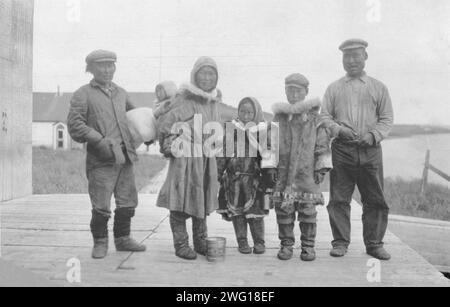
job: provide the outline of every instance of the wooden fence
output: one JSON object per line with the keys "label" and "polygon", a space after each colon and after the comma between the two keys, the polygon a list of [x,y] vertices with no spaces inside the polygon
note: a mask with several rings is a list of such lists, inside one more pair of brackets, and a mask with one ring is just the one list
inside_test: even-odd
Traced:
{"label": "wooden fence", "polygon": [[428,172],[431,171],[440,176],[446,180],[450,182],[450,176],[445,173],[434,166],[430,163],[430,150],[427,150],[424,167],[421,184],[421,195],[425,194],[428,182]]}

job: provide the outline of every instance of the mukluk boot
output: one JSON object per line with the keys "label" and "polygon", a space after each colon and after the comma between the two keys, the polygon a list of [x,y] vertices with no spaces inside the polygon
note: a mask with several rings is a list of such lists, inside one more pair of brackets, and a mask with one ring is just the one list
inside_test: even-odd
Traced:
{"label": "mukluk boot", "polygon": [[196,260],[197,256],[196,252],[189,247],[189,237],[187,232],[186,223],[186,218],[177,213],[170,213],[170,224],[172,232],[175,251],[176,256],[183,259],[190,260]]}
{"label": "mukluk boot", "polygon": [[114,228],[115,246],[117,251],[122,252],[142,252],[146,251],[146,246],[139,243],[137,241],[130,237],[131,225],[131,218],[134,216],[135,210],[131,208],[119,208],[115,210],[114,223]]}
{"label": "mukluk boot", "polygon": [[207,226],[206,217],[205,219],[195,218],[197,217],[192,217],[193,236],[194,250],[196,253],[201,255],[206,256],[207,252],[207,246],[206,242],[207,234]]}
{"label": "mukluk boot", "polygon": [[232,219],[234,229],[236,237],[238,244],[238,251],[243,254],[248,254],[252,253],[252,249],[250,247],[248,243],[247,234],[247,221],[245,217],[243,216],[234,216]]}
{"label": "mukluk boot", "polygon": [[266,250],[265,246],[264,233],[264,219],[260,218],[255,218],[257,219],[250,219],[249,221],[250,229],[252,236],[254,244],[253,253],[256,254],[264,254]]}
{"label": "mukluk boot", "polygon": [[301,236],[301,247],[302,251],[300,256],[301,260],[306,261],[314,261],[316,258],[316,254],[314,248],[315,244],[315,240],[317,229],[317,224],[315,223],[305,223],[301,222],[300,224]]}
{"label": "mukluk boot", "polygon": [[95,259],[102,259],[106,257],[108,250],[108,223],[109,217],[106,216],[100,213],[95,210],[92,210],[92,215],[90,225],[91,232],[93,237],[93,242],[94,244],[91,255]]}

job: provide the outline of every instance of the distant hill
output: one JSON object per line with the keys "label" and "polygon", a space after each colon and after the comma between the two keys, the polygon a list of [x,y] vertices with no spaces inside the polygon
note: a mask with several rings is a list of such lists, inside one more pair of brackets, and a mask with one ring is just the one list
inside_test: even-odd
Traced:
{"label": "distant hill", "polygon": [[[450,133],[450,127],[441,126],[421,125],[411,125],[402,124],[398,125],[394,125],[389,137],[394,138],[409,137],[413,135],[431,134]],[[222,103],[219,107],[220,114],[223,121],[229,121],[237,117],[237,108],[231,106],[226,104]],[[273,114],[264,111],[265,120],[272,120]]]}
{"label": "distant hill", "polygon": [[390,134],[390,138],[410,137],[410,136],[414,135],[433,134],[439,134],[450,133],[450,129],[446,127],[426,125],[394,125],[394,126]]}

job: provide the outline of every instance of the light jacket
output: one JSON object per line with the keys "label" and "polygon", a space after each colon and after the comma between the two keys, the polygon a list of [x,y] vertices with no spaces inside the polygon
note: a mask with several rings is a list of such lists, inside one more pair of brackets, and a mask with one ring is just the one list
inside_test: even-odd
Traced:
{"label": "light jacket", "polygon": [[[172,128],[175,123],[187,123],[192,131],[194,127],[194,115],[201,116],[203,126],[209,122],[219,122],[218,105],[220,101],[216,90],[210,93],[206,93],[197,87],[195,83],[182,85],[172,103],[171,109],[164,117],[159,130],[162,140],[161,151],[166,157],[170,157],[168,174],[159,194],[157,202],[157,206],[184,213],[199,218],[204,218],[218,208],[218,201],[217,197],[218,191],[217,170],[216,157],[208,157],[203,154],[199,157],[174,157],[170,149],[177,136],[172,134]],[[205,61],[202,57],[193,68],[192,76],[205,65],[217,67],[211,58]],[[208,136],[204,135],[199,138],[204,142]]]}
{"label": "light jacket", "polygon": [[325,172],[330,170],[332,166],[331,163],[330,140],[319,114],[320,104],[320,100],[314,99],[312,100],[306,100],[292,105],[288,103],[279,103],[274,105],[272,109],[275,115],[273,121],[279,123],[279,152],[278,181],[275,190],[275,196],[280,195],[298,201],[324,201],[320,192],[320,185],[315,183],[314,174],[317,171]]}

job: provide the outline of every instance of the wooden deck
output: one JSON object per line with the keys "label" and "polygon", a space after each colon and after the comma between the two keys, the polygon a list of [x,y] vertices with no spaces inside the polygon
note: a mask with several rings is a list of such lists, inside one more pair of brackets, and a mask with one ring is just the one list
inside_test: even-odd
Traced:
{"label": "wooden deck", "polygon": [[412,217],[393,215],[391,215],[389,220],[390,230],[404,242],[410,246],[441,272],[450,273],[450,222]]}
{"label": "wooden deck", "polygon": [[[227,238],[227,250],[226,261],[222,263],[210,263],[203,257],[191,262],[182,260],[174,256],[171,234],[166,211],[155,207],[156,195],[141,194],[139,208],[133,224],[133,236],[147,245],[148,251],[144,253],[117,253],[111,246],[109,256],[103,260],[90,259],[91,241],[89,230],[90,206],[88,195],[64,195],[34,196],[0,204],[1,218],[2,260],[28,271],[53,285],[70,286],[221,286],[240,286],[244,287],[269,286],[450,286],[450,282],[422,257],[391,233],[386,234],[386,248],[392,253],[393,259],[388,262],[381,262],[381,282],[369,282],[367,278],[371,258],[365,254],[362,238],[361,207],[355,203],[352,212],[352,244],[346,257],[338,259],[329,257],[331,234],[326,207],[319,207],[317,247],[317,260],[309,264],[299,260],[299,248],[295,252],[295,258],[283,263],[276,258],[279,244],[274,212],[266,220],[266,236],[268,251],[263,255],[241,255],[237,252],[232,225],[223,221],[216,214],[208,219],[209,236],[223,236]],[[79,259],[81,266],[81,284],[67,283],[68,261],[73,258]],[[14,281],[0,279],[6,286]],[[299,238],[298,226],[295,232]]]}

